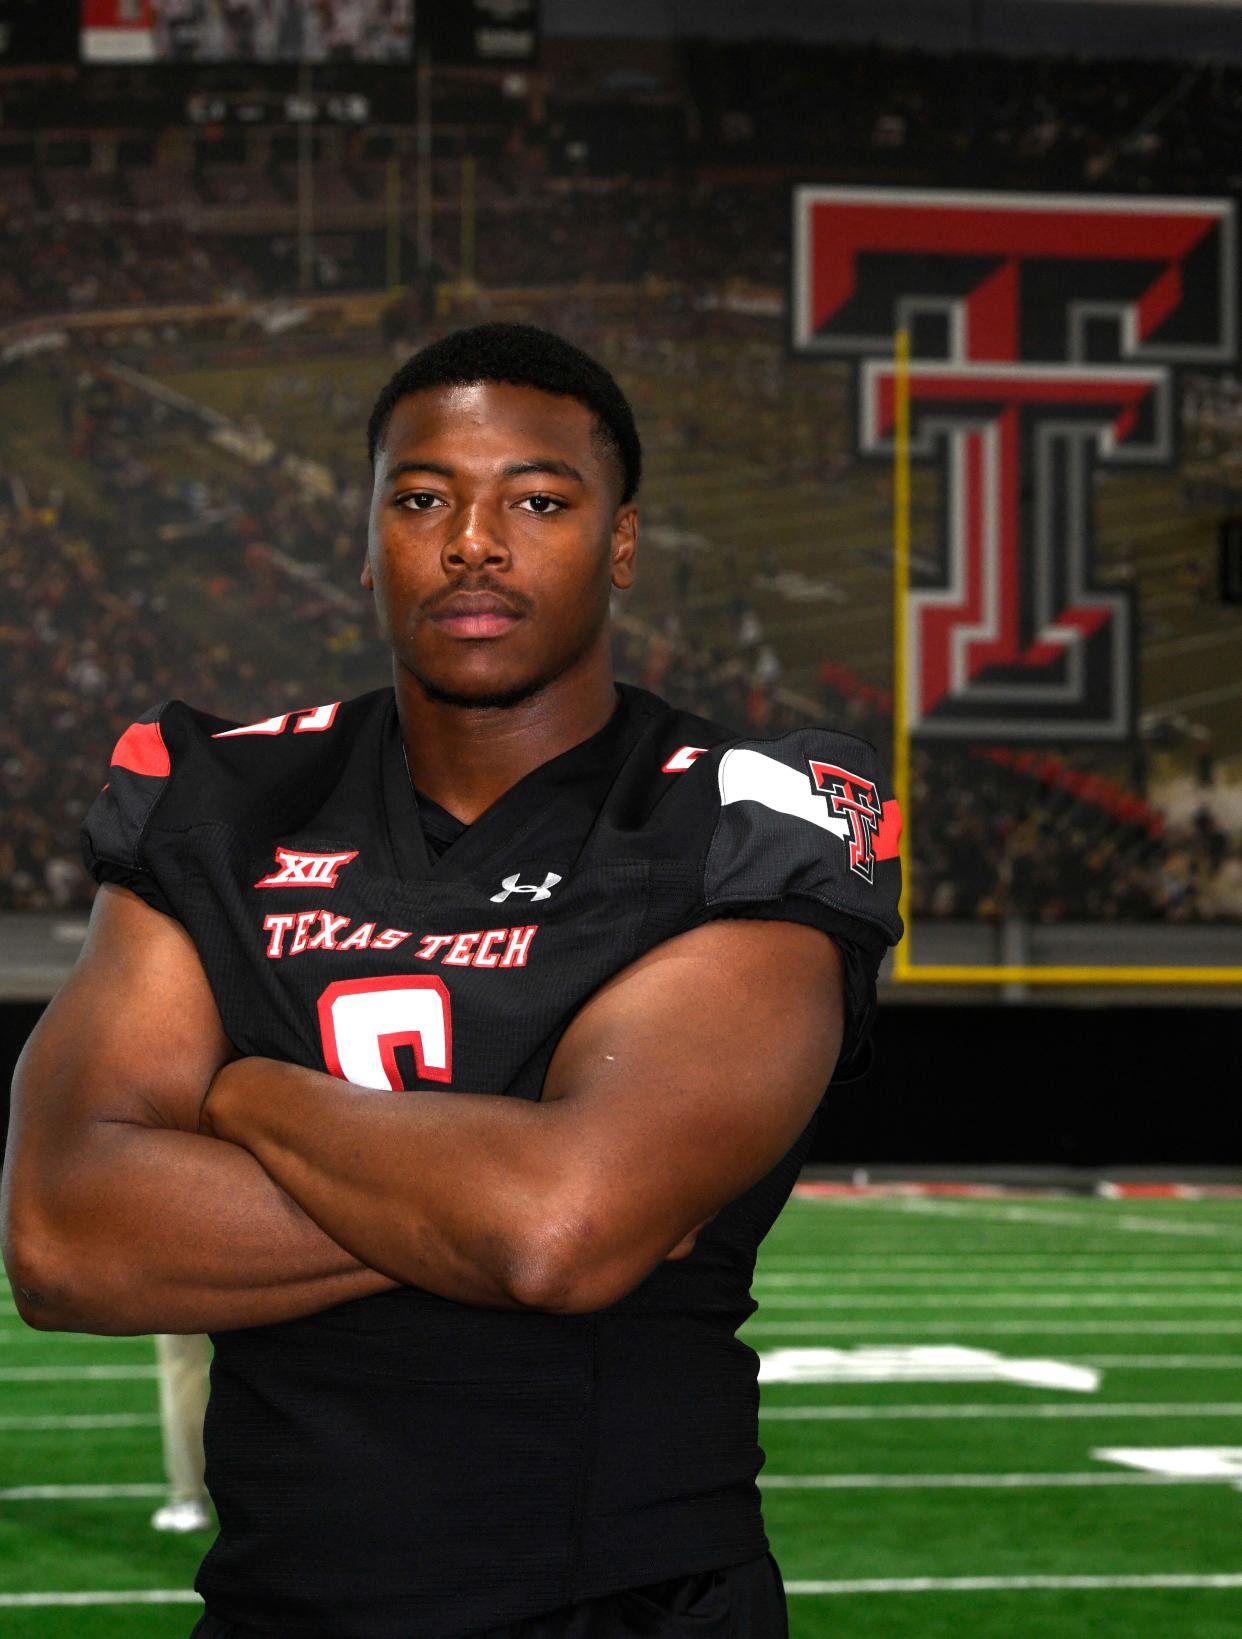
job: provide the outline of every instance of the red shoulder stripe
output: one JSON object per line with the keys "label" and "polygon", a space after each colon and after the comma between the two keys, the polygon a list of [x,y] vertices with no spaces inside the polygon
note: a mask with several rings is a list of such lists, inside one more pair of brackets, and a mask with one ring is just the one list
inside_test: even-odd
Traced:
{"label": "red shoulder stripe", "polygon": [[157,722],[132,724],[115,744],[110,760],[111,766],[123,768],[141,775],[165,777],[170,773],[170,758]]}
{"label": "red shoulder stripe", "polygon": [[902,829],[902,817],[897,799],[890,799],[883,803],[881,824],[874,839],[873,849],[876,859],[883,860],[899,857],[899,846]]}

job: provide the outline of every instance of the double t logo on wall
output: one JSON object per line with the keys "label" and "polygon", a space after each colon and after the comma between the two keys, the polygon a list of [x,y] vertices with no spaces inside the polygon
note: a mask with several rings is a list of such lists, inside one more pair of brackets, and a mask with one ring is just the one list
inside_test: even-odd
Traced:
{"label": "double t logo on wall", "polygon": [[945,518],[935,579],[912,589],[907,608],[905,721],[914,735],[952,739],[1121,740],[1133,734],[1136,713],[1135,625],[1129,592],[1099,587],[1092,571],[1095,466],[1169,465],[1177,442],[1176,366],[1221,367],[1236,357],[1235,215],[1230,200],[883,190],[805,186],[794,191],[792,334],[794,350],[856,360],[858,449],[864,455],[892,457],[897,397],[893,338],[903,329],[910,337],[910,455],[940,464]]}

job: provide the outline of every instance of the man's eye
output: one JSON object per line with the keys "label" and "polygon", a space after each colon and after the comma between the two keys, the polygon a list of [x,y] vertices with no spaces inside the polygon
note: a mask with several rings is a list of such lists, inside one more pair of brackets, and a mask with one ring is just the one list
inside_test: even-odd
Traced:
{"label": "man's eye", "polygon": [[543,494],[537,494],[525,498],[517,504],[522,508],[526,508],[538,515],[543,515],[564,509],[565,503],[557,498]]}
{"label": "man's eye", "polygon": [[397,497],[397,504],[407,509],[419,511],[428,510],[440,503],[440,498],[431,492],[410,492]]}

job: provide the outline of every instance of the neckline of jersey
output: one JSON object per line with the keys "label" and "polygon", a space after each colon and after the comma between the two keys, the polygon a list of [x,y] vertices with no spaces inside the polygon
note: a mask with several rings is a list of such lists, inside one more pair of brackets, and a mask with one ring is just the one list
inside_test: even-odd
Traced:
{"label": "neckline of jersey", "polygon": [[418,797],[408,771],[394,694],[390,693],[380,744],[380,782],[394,875],[405,880],[439,875],[466,876],[483,867],[535,865],[516,856],[536,826],[548,817],[555,802],[558,817],[593,774],[615,767],[619,752],[633,742],[646,719],[665,704],[643,690],[617,683],[617,704],[607,723],[592,736],[532,769],[455,838],[436,859],[426,845]]}
{"label": "neckline of jersey", "polygon": [[435,857],[439,857],[462,836],[469,825],[415,787],[414,794],[425,841]]}

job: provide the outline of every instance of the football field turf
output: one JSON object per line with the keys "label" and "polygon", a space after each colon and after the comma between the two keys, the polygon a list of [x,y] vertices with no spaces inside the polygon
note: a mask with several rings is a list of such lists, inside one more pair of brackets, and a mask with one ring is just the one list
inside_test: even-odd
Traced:
{"label": "football field turf", "polygon": [[[761,1433],[768,1457],[763,1480],[768,1527],[788,1585],[794,1639],[859,1636],[1004,1639],[1225,1639],[1242,1631],[1242,1201],[869,1195],[794,1198],[764,1245],[756,1290],[762,1309],[743,1334],[765,1359]],[[7,1301],[0,1316],[0,1633],[7,1639],[170,1639],[187,1634],[198,1609],[189,1585],[206,1537],[167,1538],[146,1522],[162,1493],[152,1342],[32,1333]]]}

